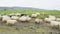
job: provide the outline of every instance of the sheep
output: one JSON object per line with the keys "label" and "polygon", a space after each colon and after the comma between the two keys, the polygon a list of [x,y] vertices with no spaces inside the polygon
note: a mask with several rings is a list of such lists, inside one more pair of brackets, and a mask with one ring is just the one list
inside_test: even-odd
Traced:
{"label": "sheep", "polygon": [[8,16],[6,15],[1,15],[3,17],[1,18],[6,17]]}
{"label": "sheep", "polygon": [[60,21],[60,18],[56,18],[57,21]]}
{"label": "sheep", "polygon": [[18,22],[15,20],[7,20],[7,23],[5,24],[10,25],[14,25]]}
{"label": "sheep", "polygon": [[20,19],[19,18],[18,16],[12,16],[11,19],[16,20]]}
{"label": "sheep", "polygon": [[31,19],[31,17],[27,16],[26,17],[26,21],[30,21]]}
{"label": "sheep", "polygon": [[35,22],[39,23],[40,21],[41,20],[37,18],[36,17]]}
{"label": "sheep", "polygon": [[48,21],[48,18],[45,18],[44,21]]}
{"label": "sheep", "polygon": [[51,15],[49,15],[49,17],[44,19],[45,22],[46,20],[47,24],[49,22],[50,24],[50,21],[56,21],[56,17]]}
{"label": "sheep", "polygon": [[52,20],[56,20],[56,17],[51,15],[49,15],[49,18]]}
{"label": "sheep", "polygon": [[45,18],[44,20],[46,23],[50,23],[50,21],[53,21],[49,18]]}
{"label": "sheep", "polygon": [[60,23],[55,21],[50,21],[51,26],[58,25]]}
{"label": "sheep", "polygon": [[36,14],[32,14],[31,17],[35,18],[39,15]]}
{"label": "sheep", "polygon": [[52,27],[60,29],[60,22],[56,21],[50,21],[50,24]]}
{"label": "sheep", "polygon": [[28,16],[23,16],[18,19],[23,22],[27,22],[28,20],[28,22],[32,19]]}
{"label": "sheep", "polygon": [[2,21],[5,22],[8,20],[12,19],[11,18],[7,16],[2,16]]}
{"label": "sheep", "polygon": [[34,13],[30,16],[34,18],[35,18],[41,14],[37,12],[35,13]]}
{"label": "sheep", "polygon": [[23,16],[19,18],[20,21],[25,22],[27,18],[25,17],[27,16]]}
{"label": "sheep", "polygon": [[40,24],[44,21],[42,19],[36,18],[35,20],[35,24],[39,24],[40,22]]}

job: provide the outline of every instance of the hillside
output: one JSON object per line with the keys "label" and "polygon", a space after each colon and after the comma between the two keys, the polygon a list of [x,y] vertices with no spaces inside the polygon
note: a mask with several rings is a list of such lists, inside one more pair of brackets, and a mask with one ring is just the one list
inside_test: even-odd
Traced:
{"label": "hillside", "polygon": [[38,8],[26,7],[0,7],[0,9],[29,9],[38,10]]}

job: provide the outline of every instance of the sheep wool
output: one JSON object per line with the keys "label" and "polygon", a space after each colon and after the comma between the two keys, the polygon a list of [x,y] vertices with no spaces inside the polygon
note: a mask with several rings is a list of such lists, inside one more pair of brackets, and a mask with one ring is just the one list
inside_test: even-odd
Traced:
{"label": "sheep wool", "polygon": [[12,16],[11,19],[16,20],[20,18],[16,16]]}
{"label": "sheep wool", "polygon": [[57,21],[60,21],[60,18],[56,18]]}
{"label": "sheep wool", "polygon": [[55,21],[51,21],[50,24],[53,25],[59,25],[59,22]]}
{"label": "sheep wool", "polygon": [[40,21],[41,20],[37,18],[36,17],[35,22],[39,23]]}
{"label": "sheep wool", "polygon": [[26,16],[23,16],[18,19],[21,21],[26,21]]}
{"label": "sheep wool", "polygon": [[60,29],[60,22],[56,21],[51,21],[50,25],[59,29]]}
{"label": "sheep wool", "polygon": [[6,16],[5,15],[2,19],[2,21],[6,21],[12,19],[10,17]]}
{"label": "sheep wool", "polygon": [[32,19],[28,16],[26,16],[26,20],[29,21]]}
{"label": "sheep wool", "polygon": [[35,14],[32,14],[32,17],[37,17],[39,15]]}
{"label": "sheep wool", "polygon": [[14,24],[18,22],[15,20],[7,20],[7,23],[5,24]]}
{"label": "sheep wool", "polygon": [[51,15],[49,15],[49,18],[52,20],[56,20],[56,17]]}
{"label": "sheep wool", "polygon": [[50,18],[46,18],[43,20],[48,21],[50,22],[52,20]]}

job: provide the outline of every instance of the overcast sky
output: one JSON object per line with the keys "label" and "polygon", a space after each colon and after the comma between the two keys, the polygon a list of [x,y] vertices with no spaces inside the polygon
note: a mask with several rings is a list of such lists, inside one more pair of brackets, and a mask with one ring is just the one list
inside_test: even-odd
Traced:
{"label": "overcast sky", "polygon": [[0,6],[5,7],[11,7],[15,6],[22,7],[30,7],[43,9],[60,9],[60,0],[0,0]]}

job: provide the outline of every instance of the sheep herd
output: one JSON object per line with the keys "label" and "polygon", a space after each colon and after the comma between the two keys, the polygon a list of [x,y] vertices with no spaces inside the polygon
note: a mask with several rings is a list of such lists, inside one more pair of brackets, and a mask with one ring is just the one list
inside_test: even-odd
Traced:
{"label": "sheep herd", "polygon": [[50,26],[60,29],[60,18],[58,18],[52,15],[49,15],[49,17],[43,19],[39,18],[36,17],[41,15],[40,14],[40,13],[37,12],[32,14],[31,15],[18,13],[12,13],[8,15],[4,14],[0,14],[0,21],[4,22],[5,23],[7,24],[5,25],[10,25],[8,24],[13,25],[17,23],[19,22],[17,21],[22,22],[30,22],[34,17],[34,20],[35,24],[44,23],[45,23],[45,22],[50,24]]}
{"label": "sheep herd", "polygon": [[33,18],[35,18],[41,14],[37,12],[33,14],[32,14],[30,18],[30,16],[26,14],[16,13],[17,14],[12,13],[8,15],[4,14],[2,14],[0,15],[0,19],[1,21],[6,23],[7,25],[11,24],[12,25],[18,22],[19,21],[24,22],[28,22]]}
{"label": "sheep herd", "polygon": [[58,18],[52,15],[49,15],[49,17],[44,19],[44,21],[50,24],[51,26],[60,30],[60,18]]}

